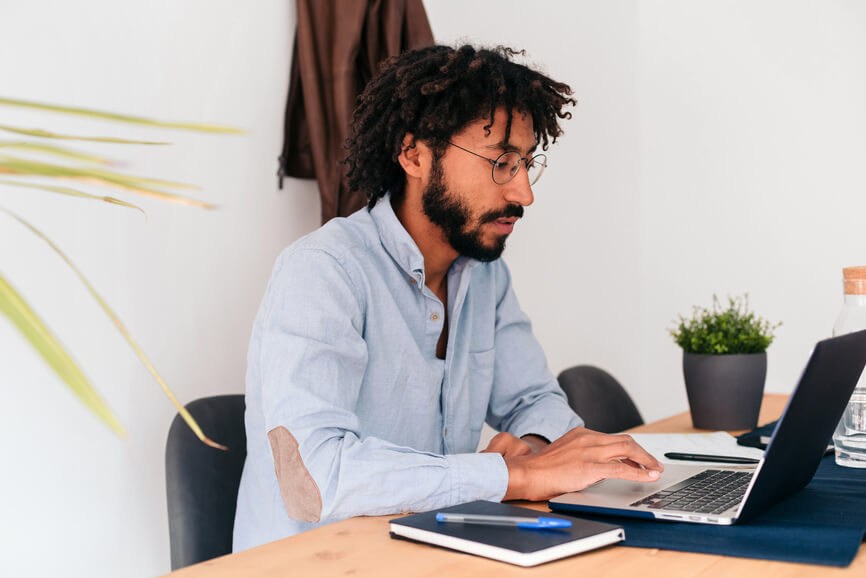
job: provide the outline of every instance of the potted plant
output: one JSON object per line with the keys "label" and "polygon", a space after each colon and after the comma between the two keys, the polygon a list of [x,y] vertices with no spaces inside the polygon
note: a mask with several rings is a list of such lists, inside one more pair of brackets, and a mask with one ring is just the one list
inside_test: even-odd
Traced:
{"label": "potted plant", "polygon": [[728,299],[728,305],[724,308],[714,294],[712,309],[694,306],[692,316],[688,319],[680,315],[678,326],[670,332],[675,341],[683,350],[683,372],[694,427],[701,429],[722,430],[744,430],[756,427],[762,399],[767,367],[766,350],[774,339],[774,331],[781,323],[772,324],[749,311],[748,295]]}

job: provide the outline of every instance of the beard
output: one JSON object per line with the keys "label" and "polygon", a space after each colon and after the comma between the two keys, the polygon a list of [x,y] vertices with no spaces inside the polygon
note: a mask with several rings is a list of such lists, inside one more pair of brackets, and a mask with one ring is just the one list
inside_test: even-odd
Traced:
{"label": "beard", "polygon": [[448,191],[444,183],[444,178],[438,158],[434,158],[431,170],[431,179],[422,196],[423,210],[428,219],[441,229],[443,237],[460,255],[483,262],[489,262],[498,259],[504,250],[508,234],[499,236],[491,246],[485,245],[482,239],[482,226],[497,219],[523,216],[523,207],[516,204],[510,204],[503,209],[488,212],[481,215],[474,227],[470,227],[472,220],[471,211],[464,201]]}

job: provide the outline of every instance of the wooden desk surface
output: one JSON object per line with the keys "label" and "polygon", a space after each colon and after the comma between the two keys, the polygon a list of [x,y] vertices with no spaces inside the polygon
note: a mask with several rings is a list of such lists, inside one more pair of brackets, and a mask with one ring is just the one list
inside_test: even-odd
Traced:
{"label": "wooden desk surface", "polygon": [[[594,576],[634,578],[641,576],[688,577],[767,577],[778,578],[844,575],[851,576],[866,576],[866,547],[862,547],[852,565],[845,569],[652,549],[624,547],[609,547],[531,568],[523,568],[474,556],[451,552],[429,546],[390,539],[387,521],[396,516],[352,518],[242,552],[218,558],[179,570],[171,574],[171,578],[233,578],[237,577],[336,576],[414,577],[471,576],[486,577],[531,576],[535,577]],[[696,432],[686,412],[678,415],[636,428],[631,431],[649,433]],[[788,396],[768,393],[764,398],[759,424],[770,422],[780,415]],[[547,510],[546,503],[517,502],[521,505]]]}

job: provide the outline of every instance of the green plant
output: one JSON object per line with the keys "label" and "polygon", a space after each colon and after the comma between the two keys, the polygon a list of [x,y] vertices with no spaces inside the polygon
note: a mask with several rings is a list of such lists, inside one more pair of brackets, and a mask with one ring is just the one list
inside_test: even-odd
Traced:
{"label": "green plant", "polygon": [[741,297],[728,297],[728,304],[725,309],[714,294],[712,309],[695,306],[691,318],[685,318],[680,314],[678,326],[669,331],[675,342],[687,353],[704,354],[748,354],[765,352],[775,337],[774,332],[782,323],[773,324],[749,311],[748,294]]}
{"label": "green plant", "polygon": [[[97,195],[54,183],[72,181],[88,186],[96,185],[156,198],[160,200],[206,209],[215,208],[210,204],[163,189],[195,189],[189,185],[135,176],[104,168],[116,164],[111,160],[81,151],[44,143],[45,140],[68,140],[109,143],[120,145],[167,145],[167,142],[137,141],[108,137],[65,135],[43,130],[0,124],[0,133],[16,134],[15,140],[0,140],[0,188],[35,189],[144,211],[136,205],[113,197]],[[0,273],[0,313],[7,317],[45,362],[83,403],[118,435],[125,436],[124,429],[70,354],[26,301]],[[193,418],[179,402],[121,321],[75,265],[47,236],[21,217],[1,206],[0,210],[48,244],[78,277],[133,350],[174,405],[187,424],[202,442],[221,449],[225,447],[207,438]],[[240,133],[238,129],[215,125],[165,122],[126,115],[5,98],[0,98],[0,107],[18,107],[144,126],[215,133]],[[24,154],[37,155],[37,159],[14,156],[7,151],[17,151]]]}

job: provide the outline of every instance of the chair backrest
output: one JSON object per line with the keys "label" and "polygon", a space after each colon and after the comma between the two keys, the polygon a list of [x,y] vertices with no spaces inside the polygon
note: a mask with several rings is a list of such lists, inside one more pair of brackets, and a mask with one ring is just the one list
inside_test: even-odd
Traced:
{"label": "chair backrest", "polygon": [[569,404],[584,420],[587,428],[605,433],[616,433],[645,423],[630,396],[615,378],[603,370],[594,366],[582,365],[570,368],[562,372],[557,378],[568,399]]}
{"label": "chair backrest", "polygon": [[172,570],[230,553],[232,549],[232,538],[237,495],[246,454],[246,438],[244,424],[244,395],[224,395],[198,399],[185,406],[209,438],[228,447],[228,452],[204,445],[188,427],[179,414],[175,416],[168,433],[165,458],[167,499]]}

